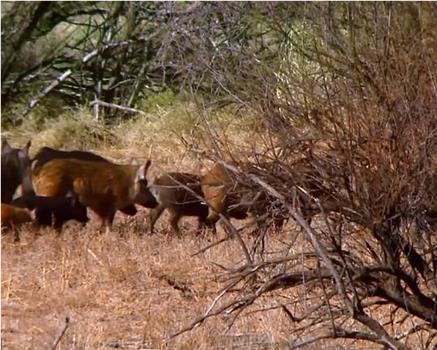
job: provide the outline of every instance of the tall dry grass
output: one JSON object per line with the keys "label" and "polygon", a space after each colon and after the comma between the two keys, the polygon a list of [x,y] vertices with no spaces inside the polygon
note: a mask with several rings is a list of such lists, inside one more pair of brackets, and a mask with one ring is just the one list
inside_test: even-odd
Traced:
{"label": "tall dry grass", "polygon": [[[220,266],[233,267],[242,261],[242,254],[237,242],[230,240],[193,257],[199,250],[225,235],[220,228],[217,236],[210,234],[194,235],[195,221],[186,218],[183,223],[183,235],[179,238],[171,234],[165,218],[160,221],[158,234],[150,235],[145,232],[147,209],[142,211],[132,219],[117,213],[114,231],[109,234],[99,233],[94,221],[83,228],[71,223],[59,237],[52,229],[36,229],[29,225],[21,229],[21,241],[15,244],[12,235],[4,235],[2,241],[2,345],[4,349],[49,349],[64,326],[66,316],[71,321],[57,349],[284,349],[292,327],[286,315],[278,306],[278,300],[266,298],[254,305],[251,311],[243,313],[227,331],[232,315],[215,317],[192,331],[172,339],[168,337],[203,314],[219,293],[228,278]],[[291,224],[282,234],[269,237],[269,248],[272,254],[283,249],[288,237],[296,228]],[[309,292],[303,289],[283,294],[284,300],[293,296],[307,306],[313,302],[309,297]],[[332,342],[327,343],[331,349],[347,346],[346,341]],[[293,247],[294,253],[300,253],[303,241]],[[306,349],[318,349],[320,345],[310,345]],[[368,348],[355,343],[352,348]],[[245,236],[245,240],[250,244],[251,237]]]}
{"label": "tall dry grass", "polygon": [[169,231],[165,220],[160,221],[161,231],[151,236],[145,233],[146,210],[142,210],[135,218],[117,216],[115,230],[110,234],[100,234],[93,222],[84,228],[72,224],[59,236],[52,229],[37,230],[30,226],[21,229],[21,242],[14,243],[11,235],[5,235],[2,240],[2,343],[5,349],[49,349],[58,332],[63,326],[65,317],[70,317],[70,325],[60,345],[59,349],[106,349],[119,345],[123,347],[183,349],[204,348],[227,348],[238,344],[256,347],[256,343],[277,343],[281,341],[281,331],[284,315],[277,311],[243,316],[227,334],[223,333],[227,319],[218,318],[193,331],[172,340],[166,338],[203,312],[216,296],[225,278],[223,272],[216,264],[231,266],[241,261],[241,253],[238,246],[232,240],[195,257],[190,256],[216,238],[211,235],[197,236],[192,233],[195,224],[185,220],[183,237],[175,237]]}
{"label": "tall dry grass", "polygon": [[[71,322],[56,349],[286,349],[288,341],[305,341],[308,335],[297,331],[301,326],[298,322],[292,322],[280,306],[285,303],[297,311],[302,311],[318,302],[313,292],[304,286],[275,293],[261,298],[235,320],[233,314],[225,314],[209,319],[200,326],[175,338],[169,337],[206,312],[229,279],[229,275],[223,268],[236,268],[245,258],[236,240],[229,240],[193,257],[196,252],[226,236],[221,226],[216,237],[210,232],[200,235],[195,234],[196,224],[193,219],[183,219],[181,238],[171,234],[166,214],[157,223],[157,234],[147,234],[148,209],[142,209],[134,218],[117,213],[114,230],[109,234],[101,233],[94,218],[83,228],[73,223],[67,225],[60,237],[52,229],[41,229],[28,225],[22,228],[20,243],[14,242],[11,233],[2,234],[2,349],[50,349],[65,324],[66,316]],[[130,162],[131,156],[140,160],[147,159],[151,144],[153,161],[152,178],[164,170],[198,171],[202,163],[200,158],[186,149],[180,137],[192,131],[188,127],[194,118],[189,109],[181,112],[175,109],[164,111],[166,118],[143,118],[127,123],[109,126],[95,122],[86,113],[80,112],[70,119],[65,117],[37,132],[29,125],[9,133],[13,144],[32,138],[33,152],[44,145],[68,149],[77,148],[91,150],[120,163]],[[292,222],[281,233],[267,236],[267,254],[271,259],[287,250],[291,254],[303,254],[308,244]],[[239,145],[243,155],[246,148],[249,154],[259,142],[251,133],[232,124],[232,117],[222,116],[223,128],[219,131]],[[369,349],[369,344],[342,340],[328,340],[308,345],[303,349],[337,349],[346,348]],[[248,246],[252,245],[254,238],[245,229],[243,237]],[[379,308],[374,312],[389,316],[390,309]],[[232,298],[232,294],[219,302],[224,303]],[[237,222],[236,226],[244,226],[249,222]]]}

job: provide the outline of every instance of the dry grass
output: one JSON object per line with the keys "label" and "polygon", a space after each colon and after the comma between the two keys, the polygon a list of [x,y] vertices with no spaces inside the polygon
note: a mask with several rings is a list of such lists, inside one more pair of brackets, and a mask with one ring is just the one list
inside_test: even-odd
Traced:
{"label": "dry grass", "polygon": [[[284,349],[293,328],[301,325],[291,323],[281,309],[275,308],[281,299],[296,299],[298,309],[310,308],[316,300],[310,298],[310,291],[301,288],[280,292],[273,298],[263,298],[240,316],[229,331],[225,331],[232,319],[232,315],[224,315],[210,319],[200,326],[173,339],[167,339],[171,334],[184,327],[203,313],[215,298],[226,280],[226,275],[219,266],[237,266],[242,260],[241,249],[235,240],[227,241],[193,257],[194,253],[225,235],[220,227],[217,237],[210,233],[195,235],[195,220],[185,218],[182,223],[184,235],[176,237],[171,234],[165,216],[158,223],[159,233],[152,235],[146,234],[147,209],[132,218],[118,213],[112,234],[100,233],[94,219],[84,228],[72,223],[67,225],[61,236],[51,229],[36,230],[30,225],[21,228],[21,242],[15,243],[11,234],[4,235],[2,241],[2,344],[4,349],[49,349],[63,327],[66,317],[70,317],[70,324],[57,349]],[[303,349],[338,349],[343,348],[368,349],[370,344],[352,343],[331,340],[305,347]],[[280,251],[297,227],[290,223],[283,233],[268,238],[269,251]],[[302,252],[306,243],[300,240],[295,245],[292,254]],[[245,236],[246,241],[250,246],[252,238]],[[388,315],[388,309],[379,311]],[[269,310],[262,312],[253,312],[257,310]]]}
{"label": "dry grass", "polygon": [[[281,298],[300,300],[302,308],[310,307],[313,302],[305,288],[281,292],[274,298],[264,298],[239,318],[227,333],[226,327],[232,319],[231,315],[213,318],[194,330],[169,340],[171,334],[185,326],[204,312],[220,291],[227,277],[217,265],[237,266],[243,257],[236,241],[228,241],[194,257],[193,254],[225,234],[220,229],[217,238],[210,233],[194,235],[195,221],[186,218],[183,223],[184,234],[178,238],[170,233],[165,216],[158,222],[160,232],[154,235],[145,234],[147,210],[143,210],[133,219],[117,214],[114,232],[107,234],[100,233],[94,221],[84,228],[70,223],[60,237],[51,229],[36,230],[29,225],[21,229],[21,241],[16,244],[10,234],[4,235],[2,241],[2,344],[4,349],[46,349],[51,347],[66,318],[70,317],[70,326],[57,349],[109,349],[118,347],[124,349],[284,349],[294,326],[279,309],[261,312],[252,311],[273,308]],[[351,343],[333,340],[309,346],[303,349],[369,348],[369,344]],[[269,251],[281,250],[295,227],[291,223],[283,233],[269,238]],[[301,252],[304,242],[297,242],[293,253]],[[243,237],[250,245],[251,237]]]}
{"label": "dry grass", "polygon": [[[51,229],[36,229],[29,225],[22,228],[20,243],[14,243],[12,234],[2,236],[2,349],[49,349],[64,326],[66,317],[70,318],[70,324],[57,349],[285,349],[287,341],[296,340],[292,332],[298,325],[290,321],[278,305],[283,300],[294,300],[295,308],[300,310],[310,307],[314,301],[305,287],[278,292],[274,298],[262,297],[237,319],[228,332],[226,328],[232,320],[232,315],[223,315],[208,320],[198,327],[173,339],[168,337],[203,314],[224,286],[226,275],[219,266],[235,267],[243,260],[243,254],[237,241],[227,241],[193,257],[194,253],[226,235],[220,228],[217,237],[211,234],[195,235],[196,222],[192,219],[183,219],[183,235],[177,238],[170,233],[166,214],[157,222],[157,234],[151,235],[146,233],[148,210],[143,209],[133,218],[117,213],[114,230],[111,234],[101,234],[94,219],[85,228],[69,223],[60,236]],[[154,161],[150,176],[152,178],[164,170],[199,171],[202,162],[186,150],[169,125],[147,120],[139,120],[109,129],[98,127],[102,135],[112,135],[112,141],[99,144],[86,138],[86,132],[80,148],[93,150],[117,162],[126,163],[133,157],[141,161],[147,158],[150,144]],[[33,152],[45,145],[69,149],[79,147],[72,138],[60,146],[55,131],[48,129],[31,137],[34,144]],[[291,222],[281,234],[268,237],[268,251],[280,252],[296,233],[296,227]],[[369,348],[369,344],[339,340],[328,340],[310,345],[304,349]],[[242,149],[251,149],[259,140],[243,133],[236,135],[230,130],[228,137],[234,137]],[[21,129],[10,137],[13,145],[23,143],[32,133]],[[307,245],[301,234],[289,254],[301,254]],[[84,122],[80,119],[66,125],[81,133]],[[55,130],[64,127],[60,123],[52,125]],[[178,124],[180,133],[186,132],[182,124]],[[243,237],[249,245],[253,237]],[[388,315],[389,309],[376,311]]]}
{"label": "dry grass", "polygon": [[[250,313],[243,313],[229,331],[225,332],[226,327],[232,319],[231,315],[213,318],[194,330],[169,340],[170,335],[188,324],[204,312],[218,294],[227,277],[217,265],[236,266],[242,261],[242,252],[236,241],[228,241],[194,257],[192,255],[226,234],[220,229],[217,237],[209,233],[202,235],[194,235],[195,222],[188,218],[183,221],[184,234],[178,238],[170,233],[165,216],[158,223],[160,233],[153,235],[145,234],[147,210],[143,210],[133,219],[117,213],[114,232],[107,234],[100,233],[94,221],[84,228],[70,223],[59,237],[52,229],[35,230],[31,225],[21,228],[21,242],[15,243],[9,234],[2,237],[2,343],[5,349],[49,349],[63,326],[65,318],[70,317],[70,325],[58,349],[108,349],[117,347],[127,349],[282,349],[289,338],[290,323],[284,313],[277,309],[260,313],[253,310],[267,309],[277,304],[274,300],[265,298],[254,306]],[[269,238],[269,246],[272,251],[282,249],[289,232]],[[307,303],[305,293],[296,293],[296,297]],[[319,349],[318,344],[306,349]],[[249,244],[252,238],[244,237]],[[296,245],[296,253],[302,248]]]}
{"label": "dry grass", "polygon": [[175,238],[167,232],[166,220],[161,220],[161,234],[151,235],[143,234],[145,210],[134,218],[118,216],[115,230],[110,234],[100,234],[93,223],[82,229],[72,223],[59,238],[54,231],[47,229],[38,232],[29,226],[22,229],[20,243],[14,243],[11,235],[4,235],[2,242],[2,317],[3,345],[5,349],[49,349],[66,316],[72,322],[61,344],[61,349],[106,349],[117,343],[134,346],[142,344],[146,348],[190,349],[197,348],[228,348],[245,344],[254,346],[256,342],[277,342],[281,340],[280,327],[283,315],[277,312],[248,315],[242,318],[226,336],[223,332],[227,319],[219,317],[192,332],[166,342],[167,337],[201,314],[215,297],[221,286],[222,272],[213,262],[229,266],[241,261],[241,251],[234,241],[227,242],[195,257],[190,256],[216,238],[211,235],[197,236],[189,232],[194,226],[189,219],[184,222],[185,236]]}

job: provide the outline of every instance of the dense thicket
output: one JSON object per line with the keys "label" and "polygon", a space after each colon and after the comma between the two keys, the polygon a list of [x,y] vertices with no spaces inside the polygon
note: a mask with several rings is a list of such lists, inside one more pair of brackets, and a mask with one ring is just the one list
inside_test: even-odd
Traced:
{"label": "dense thicket", "polygon": [[[216,149],[208,154],[213,158],[232,159],[242,185],[270,195],[273,210],[281,205],[301,224],[311,245],[300,256],[290,254],[292,243],[279,261],[253,253],[247,260],[247,265],[234,275],[229,291],[238,284],[241,288],[232,301],[213,308],[206,317],[224,311],[237,314],[263,296],[275,290],[310,288],[311,307],[302,307],[302,300],[290,292],[289,297],[276,298],[277,307],[283,307],[295,325],[293,332],[306,340],[290,343],[296,346],[328,337],[364,339],[393,349],[407,348],[410,334],[421,333],[423,348],[433,348],[437,326],[437,191],[437,160],[436,27],[436,4],[398,3],[240,3],[204,5],[196,15],[186,17],[173,28],[174,45],[180,47],[178,59],[194,91],[205,84],[216,89],[211,91],[217,101],[230,100],[258,117],[263,126],[257,131],[266,144],[263,150],[243,155],[237,145],[232,145],[210,134]],[[323,225],[310,227],[304,219],[318,212]],[[391,314],[386,316],[377,313],[381,305],[392,305]],[[413,315],[417,318],[413,326],[402,329],[401,324]],[[183,63],[190,52],[195,52],[193,65],[188,66]],[[321,326],[327,331],[316,335]]]}

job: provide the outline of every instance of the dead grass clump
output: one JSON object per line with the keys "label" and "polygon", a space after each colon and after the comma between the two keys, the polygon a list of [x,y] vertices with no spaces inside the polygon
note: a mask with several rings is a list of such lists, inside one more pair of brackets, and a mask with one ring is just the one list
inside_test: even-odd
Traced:
{"label": "dead grass clump", "polygon": [[18,127],[3,134],[11,140],[20,144],[27,142],[28,139],[32,140],[32,145],[31,152],[34,153],[41,147],[45,146],[62,149],[92,150],[107,144],[115,144],[119,141],[109,126],[105,126],[103,122],[97,121],[85,109],[69,110],[55,119],[46,120],[41,126],[34,123],[31,119],[27,120]]}

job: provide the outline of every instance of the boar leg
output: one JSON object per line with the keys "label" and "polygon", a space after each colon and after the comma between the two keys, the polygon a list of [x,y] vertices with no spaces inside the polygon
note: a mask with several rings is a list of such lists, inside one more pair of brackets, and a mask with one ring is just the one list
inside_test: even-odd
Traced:
{"label": "boar leg", "polygon": [[209,223],[207,222],[205,217],[198,217],[198,232],[201,233],[202,233],[209,228],[212,230],[214,235],[216,235],[217,234],[216,227],[215,223]]}
{"label": "boar leg", "polygon": [[275,217],[274,220],[273,225],[274,223],[274,229],[275,233],[279,233],[283,227],[285,223],[285,218],[283,217]]}
{"label": "boar leg", "polygon": [[14,234],[14,242],[19,242],[20,240],[19,230],[18,228],[13,226],[13,229],[12,227]]}
{"label": "boar leg", "polygon": [[105,227],[106,229],[105,230],[108,234],[111,230],[112,224],[115,214],[115,210],[109,209],[111,208],[106,208],[102,206],[103,207],[97,207],[91,208],[98,216],[100,218],[101,224],[101,228]]}
{"label": "boar leg", "polygon": [[179,230],[178,223],[181,217],[181,213],[179,211],[175,210],[170,210],[170,215],[171,213],[170,220],[170,224],[175,233],[179,235],[180,231]]}
{"label": "boar leg", "polygon": [[152,209],[150,213],[150,233],[152,234],[154,231],[154,226],[156,222],[162,214],[166,207],[161,204],[159,204],[156,208]]}
{"label": "boar leg", "polygon": [[56,231],[59,237],[60,234],[61,235],[63,224],[63,222],[59,220],[58,221],[55,217],[55,221],[53,227]]}
{"label": "boar leg", "polygon": [[106,231],[106,233],[109,233],[111,230],[112,226],[116,211],[110,211],[107,215],[105,219]]}

